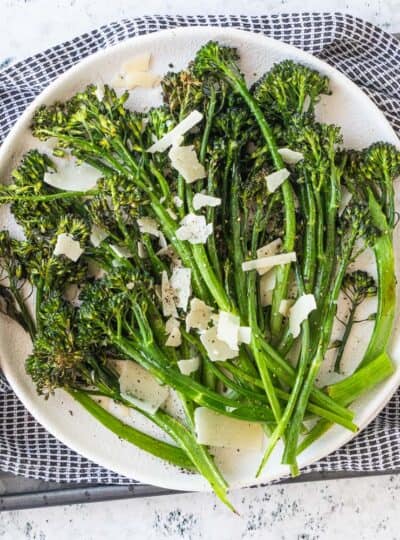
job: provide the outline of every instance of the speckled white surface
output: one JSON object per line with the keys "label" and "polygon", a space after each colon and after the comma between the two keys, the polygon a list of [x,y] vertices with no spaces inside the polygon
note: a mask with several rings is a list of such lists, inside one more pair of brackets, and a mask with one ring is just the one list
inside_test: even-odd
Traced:
{"label": "speckled white surface", "polygon": [[[82,540],[104,540],[114,536],[120,540],[141,538],[147,540],[168,538],[190,540],[206,538],[210,540],[258,539],[281,540],[343,539],[351,537],[355,539],[378,540],[400,539],[400,516],[398,510],[400,495],[400,476],[382,476],[306,484],[302,483],[283,486],[243,490],[232,493],[232,500],[241,516],[233,516],[218,504],[210,494],[185,494],[146,499],[141,499],[0,513],[0,537],[9,540]],[[390,31],[400,32],[400,0],[316,0],[231,0],[147,0],[143,3],[132,0],[0,0],[0,66],[107,22],[120,18],[158,13],[183,14],[206,13],[242,13],[244,3],[246,15],[287,11],[345,11],[369,20]]]}

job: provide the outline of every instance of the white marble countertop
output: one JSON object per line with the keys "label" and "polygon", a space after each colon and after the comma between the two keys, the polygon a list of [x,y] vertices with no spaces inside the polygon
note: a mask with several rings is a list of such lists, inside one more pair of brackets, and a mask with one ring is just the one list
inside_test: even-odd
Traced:
{"label": "white marble countertop", "polygon": [[[398,508],[400,477],[383,476],[324,482],[295,484],[237,491],[232,494],[232,500],[241,516],[233,516],[209,494],[185,494],[151,498],[0,513],[0,537],[9,540],[104,540],[114,536],[120,540],[141,538],[148,540],[165,538],[191,540],[206,538],[210,540],[258,539],[305,540],[350,538],[372,540],[400,539],[400,519]],[[132,0],[0,0],[0,67],[111,20],[154,13],[185,14],[243,12],[243,0],[150,0],[139,2]],[[298,11],[345,11],[369,20],[391,32],[400,32],[400,0],[315,0],[246,0],[245,14]]]}

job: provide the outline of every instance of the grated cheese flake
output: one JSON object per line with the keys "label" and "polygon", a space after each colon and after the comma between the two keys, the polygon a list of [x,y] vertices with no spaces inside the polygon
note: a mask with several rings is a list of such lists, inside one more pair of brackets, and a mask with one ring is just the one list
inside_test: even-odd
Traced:
{"label": "grated cheese flake", "polygon": [[69,159],[66,163],[59,167],[57,171],[45,173],[43,179],[44,182],[51,186],[64,191],[78,191],[85,192],[94,188],[95,188],[98,181],[103,175],[95,168],[85,163],[78,165],[75,159]]}
{"label": "grated cheese flake", "polygon": [[282,299],[280,303],[279,310],[279,312],[282,316],[287,317],[289,316],[290,310],[294,303],[294,300],[292,299]]}
{"label": "grated cheese flake", "polygon": [[261,450],[264,436],[262,428],[260,424],[237,419],[225,416],[218,413],[205,407],[196,407],[194,415],[194,419],[197,443],[209,446],[222,447],[234,449]]}
{"label": "grated cheese flake", "polygon": [[203,165],[199,161],[193,145],[185,146],[177,146],[173,145],[170,150],[168,155],[171,161],[172,167],[177,170],[179,174],[183,177],[186,183],[190,184],[200,179],[205,178],[206,172]]}
{"label": "grated cheese flake", "polygon": [[[282,238],[278,238],[265,245],[257,250],[257,257],[258,259],[269,256],[276,255],[281,251],[282,245]],[[262,268],[258,268],[257,271],[260,275],[262,275],[269,271],[271,267],[267,266]]]}
{"label": "grated cheese flake", "polygon": [[198,211],[199,210],[204,207],[216,207],[221,205],[221,199],[217,197],[212,196],[201,193],[196,193],[193,198],[192,202],[194,210]]}
{"label": "grated cheese flake", "polygon": [[217,325],[217,335],[218,339],[224,342],[228,345],[231,350],[235,351],[239,350],[238,342],[239,336],[240,318],[228,312],[224,311],[220,311],[219,313]]}
{"label": "grated cheese flake", "polygon": [[247,261],[242,264],[242,268],[244,272],[248,271],[257,270],[262,272],[262,274],[266,273],[267,271],[275,266],[278,266],[284,264],[288,264],[296,261],[296,252],[290,252],[264,257],[258,259]]}
{"label": "grated cheese flake", "polygon": [[238,350],[234,350],[229,347],[226,342],[218,338],[217,333],[217,327],[215,326],[210,328],[203,332],[200,336],[200,340],[206,350],[210,360],[213,361],[224,361],[230,359],[236,358],[238,355]]}
{"label": "grated cheese flake", "polygon": [[281,156],[283,161],[288,164],[296,164],[304,159],[304,155],[300,152],[294,151],[288,148],[281,148],[277,150],[279,151],[278,152]]}
{"label": "grated cheese flake", "polygon": [[165,343],[166,346],[173,347],[179,347],[182,342],[182,338],[180,328],[180,324],[178,320],[174,317],[170,317],[167,321],[165,327],[168,337]]}
{"label": "grated cheese flake", "polygon": [[192,244],[205,244],[208,237],[213,233],[213,224],[211,223],[207,224],[204,216],[191,213],[189,213],[181,220],[180,225],[181,225],[176,231],[176,238],[183,241],[187,240]]}
{"label": "grated cheese flake", "polygon": [[200,366],[200,361],[199,357],[192,357],[194,358],[178,360],[177,364],[179,369],[181,373],[185,375],[189,375],[194,372],[198,370]]}
{"label": "grated cheese flake", "polygon": [[187,310],[188,302],[191,295],[191,269],[183,267],[178,267],[173,269],[172,275],[170,280],[170,284],[174,291],[175,295],[175,299],[176,307],[184,310],[185,311]]}
{"label": "grated cheese flake", "polygon": [[158,152],[162,152],[166,150],[176,142],[178,138],[183,136],[202,120],[203,116],[198,110],[194,110],[186,117],[180,122],[170,131],[160,139],[153,144],[147,151],[151,153]]}
{"label": "grated cheese flake", "polygon": [[128,401],[149,413],[154,414],[165,402],[169,395],[169,389],[167,385],[160,385],[154,377],[144,368],[132,361],[127,360],[118,362],[120,392],[123,397]]}
{"label": "grated cheese flake", "polygon": [[108,232],[99,226],[95,224],[93,224],[91,228],[90,240],[91,242],[94,247],[98,247],[104,239],[105,240],[108,236]]}
{"label": "grated cheese flake", "polygon": [[313,294],[306,294],[299,297],[291,308],[289,314],[289,329],[292,335],[296,338],[300,333],[301,327],[301,323],[306,320],[311,312],[317,308],[315,298]]}
{"label": "grated cheese flake", "polygon": [[251,342],[251,338],[252,332],[251,327],[248,327],[242,326],[239,328],[238,339],[239,343],[250,344]]}
{"label": "grated cheese flake", "polygon": [[200,330],[206,330],[208,326],[211,319],[212,312],[212,308],[203,301],[197,298],[193,298],[190,303],[190,310],[185,319],[186,325],[186,329],[188,332],[192,328]]}
{"label": "grated cheese flake", "polygon": [[272,269],[262,276],[260,280],[259,291],[260,289],[260,299],[262,307],[265,307],[272,304],[273,290],[275,288],[276,278],[276,268],[272,268]]}
{"label": "grated cheese flake", "polygon": [[269,193],[272,193],[276,191],[290,175],[290,172],[285,168],[284,168],[270,174],[265,177],[266,182]]}
{"label": "grated cheese flake", "polygon": [[81,247],[79,241],[74,240],[73,236],[68,233],[62,233],[57,236],[57,239],[53,254],[55,256],[59,256],[63,255],[68,258],[74,262],[76,262],[84,251]]}
{"label": "grated cheese flake", "polygon": [[172,316],[173,318],[178,316],[175,303],[175,291],[171,285],[166,271],[163,271],[161,275],[161,291],[162,305],[163,315],[166,317]]}

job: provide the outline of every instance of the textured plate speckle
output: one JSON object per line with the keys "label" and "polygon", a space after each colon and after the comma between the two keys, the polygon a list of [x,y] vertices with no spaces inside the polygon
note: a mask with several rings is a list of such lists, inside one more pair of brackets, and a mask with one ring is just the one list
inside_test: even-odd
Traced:
{"label": "textured plate speckle", "polygon": [[[35,144],[27,129],[32,114],[38,105],[66,98],[89,83],[111,82],[123,61],[141,52],[150,51],[153,58],[151,70],[161,74],[169,70],[170,62],[176,71],[186,65],[200,46],[211,39],[238,47],[241,55],[241,66],[250,84],[274,63],[288,57],[311,66],[330,76],[333,95],[324,97],[318,108],[318,115],[321,120],[338,124],[342,127],[345,145],[354,148],[361,148],[376,140],[385,140],[398,145],[398,139],[383,115],[362,91],[345,77],[323,62],[293,47],[257,34],[252,34],[237,30],[212,28],[182,28],[134,38],[90,57],[67,72],[47,88],[26,111],[14,128],[0,150],[0,176],[5,177],[24,151]],[[24,372],[24,360],[30,349],[25,334],[11,322],[2,320],[0,326],[0,344],[1,366],[17,395],[38,421],[64,443],[86,457],[103,466],[140,481],[174,489],[191,490],[209,489],[207,484],[201,477],[175,469],[121,441],[95,421],[63,392],[59,391],[47,401],[37,396],[30,380]],[[262,454],[255,452],[237,452],[222,450],[216,451],[216,458],[232,487],[239,487],[278,478],[288,473],[287,468],[278,464],[281,448],[277,448],[262,476],[257,481],[253,478]],[[355,404],[356,420],[361,429],[376,416],[397,388],[400,380],[400,368],[393,376]],[[300,456],[300,467],[309,464],[327,455],[351,439],[353,435],[342,428],[335,427]],[[371,324],[360,325],[347,349],[345,362],[347,372],[361,356],[371,330]],[[137,90],[132,92],[128,103],[131,108],[144,109],[160,102],[160,90]],[[159,434],[149,423],[111,403],[105,404],[127,422],[133,422],[150,433]],[[399,324],[397,319],[391,346],[391,353],[396,366],[400,367],[400,347]],[[0,213],[0,227],[8,226],[11,221],[3,209]],[[365,260],[366,267],[373,271],[368,255]],[[176,404],[172,398],[169,408],[176,410]],[[326,368],[322,378],[331,377]],[[397,254],[399,238],[397,233],[395,240]],[[373,311],[373,302],[364,309]]]}

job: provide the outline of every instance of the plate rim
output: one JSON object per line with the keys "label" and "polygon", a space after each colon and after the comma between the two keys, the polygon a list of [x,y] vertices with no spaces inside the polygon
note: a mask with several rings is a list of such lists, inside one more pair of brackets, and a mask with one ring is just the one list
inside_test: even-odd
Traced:
{"label": "plate rim", "polygon": [[[13,147],[20,133],[26,129],[26,124],[39,105],[45,102],[47,97],[57,90],[61,90],[65,81],[76,75],[87,66],[120,50],[128,49],[131,44],[141,42],[157,40],[160,35],[190,34],[194,32],[200,34],[215,31],[215,40],[221,32],[226,36],[237,36],[241,42],[248,40],[263,41],[268,48],[268,42],[284,51],[291,52],[301,56],[301,61],[307,62],[317,69],[319,65],[325,72],[334,74],[337,80],[354,91],[383,121],[400,147],[400,142],[394,130],[386,116],[361,88],[344,74],[331,65],[310,53],[292,45],[259,33],[228,27],[196,26],[190,26],[161,30],[147,34],[132,37],[87,56],[55,79],[41,92],[34,99],[23,112],[9,132],[0,148],[0,168],[4,166],[10,159]],[[95,463],[119,474],[124,474],[119,471],[111,464],[102,460],[100,455],[93,449],[83,448],[79,442],[62,435],[62,428],[46,421],[46,414],[39,408],[31,407],[31,403],[18,380],[8,368],[8,363],[0,360],[1,367],[11,387],[17,396],[33,417],[48,431],[65,445]],[[300,464],[301,468],[316,462],[339,449],[366,428],[382,410],[390,400],[396,391],[400,383],[400,366],[384,384],[388,387],[385,393],[381,391],[366,406],[365,418],[356,434],[342,428],[328,447],[315,452],[312,458]],[[142,474],[135,475],[135,480],[170,489],[187,490],[187,486],[182,486],[179,475],[174,475],[170,482],[164,482],[148,473]],[[267,480],[254,478],[253,481],[234,482],[230,489],[262,484]],[[201,486],[193,487],[193,491],[211,491],[207,483]],[[283,477],[281,473],[271,474],[267,481],[276,480]]]}

